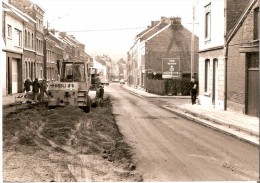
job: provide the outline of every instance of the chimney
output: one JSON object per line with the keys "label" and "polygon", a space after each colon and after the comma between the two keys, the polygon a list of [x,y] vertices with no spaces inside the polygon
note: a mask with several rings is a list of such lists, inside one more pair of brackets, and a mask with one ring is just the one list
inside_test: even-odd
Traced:
{"label": "chimney", "polygon": [[151,25],[152,27],[157,25],[160,21],[151,21]]}
{"label": "chimney", "polygon": [[55,35],[55,29],[50,29],[49,31],[53,34]]}
{"label": "chimney", "polygon": [[181,18],[179,17],[171,17],[170,20],[171,20],[171,24],[176,25],[181,25]]}
{"label": "chimney", "polygon": [[171,22],[170,18],[168,18],[164,16],[162,16],[161,19],[161,24],[170,24]]}

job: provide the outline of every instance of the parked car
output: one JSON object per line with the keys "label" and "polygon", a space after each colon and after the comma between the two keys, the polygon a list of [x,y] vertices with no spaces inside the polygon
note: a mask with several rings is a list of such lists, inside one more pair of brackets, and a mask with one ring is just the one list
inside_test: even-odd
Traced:
{"label": "parked car", "polygon": [[107,80],[103,80],[105,81],[100,82],[105,85],[109,85],[109,81]]}
{"label": "parked car", "polygon": [[119,84],[125,84],[125,80],[123,79],[122,78],[119,82]]}

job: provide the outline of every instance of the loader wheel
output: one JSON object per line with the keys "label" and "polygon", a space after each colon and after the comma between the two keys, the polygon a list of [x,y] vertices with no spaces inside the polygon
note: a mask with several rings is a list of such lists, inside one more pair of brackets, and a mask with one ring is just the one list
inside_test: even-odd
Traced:
{"label": "loader wheel", "polygon": [[83,106],[82,108],[84,112],[89,113],[91,110],[91,105],[92,101],[89,95],[87,95],[87,106]]}
{"label": "loader wheel", "polygon": [[89,113],[91,111],[91,107],[87,106],[83,106],[82,108],[84,112]]}

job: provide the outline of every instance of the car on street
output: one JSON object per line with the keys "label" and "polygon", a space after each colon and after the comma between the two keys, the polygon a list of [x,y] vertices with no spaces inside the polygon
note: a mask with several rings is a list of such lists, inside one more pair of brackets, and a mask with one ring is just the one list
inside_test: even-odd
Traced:
{"label": "car on street", "polygon": [[115,83],[119,83],[119,79],[115,79],[114,81]]}
{"label": "car on street", "polygon": [[105,80],[100,82],[104,85],[109,85],[109,81],[107,80]]}
{"label": "car on street", "polygon": [[123,79],[122,78],[119,82],[119,84],[125,84],[125,80]]}

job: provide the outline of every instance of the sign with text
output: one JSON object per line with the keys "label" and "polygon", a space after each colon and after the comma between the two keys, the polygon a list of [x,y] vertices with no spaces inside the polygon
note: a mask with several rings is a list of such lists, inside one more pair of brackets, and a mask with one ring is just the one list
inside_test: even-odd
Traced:
{"label": "sign with text", "polygon": [[163,58],[162,61],[162,78],[164,79],[175,78],[179,78],[180,76],[180,59],[178,58]]}

